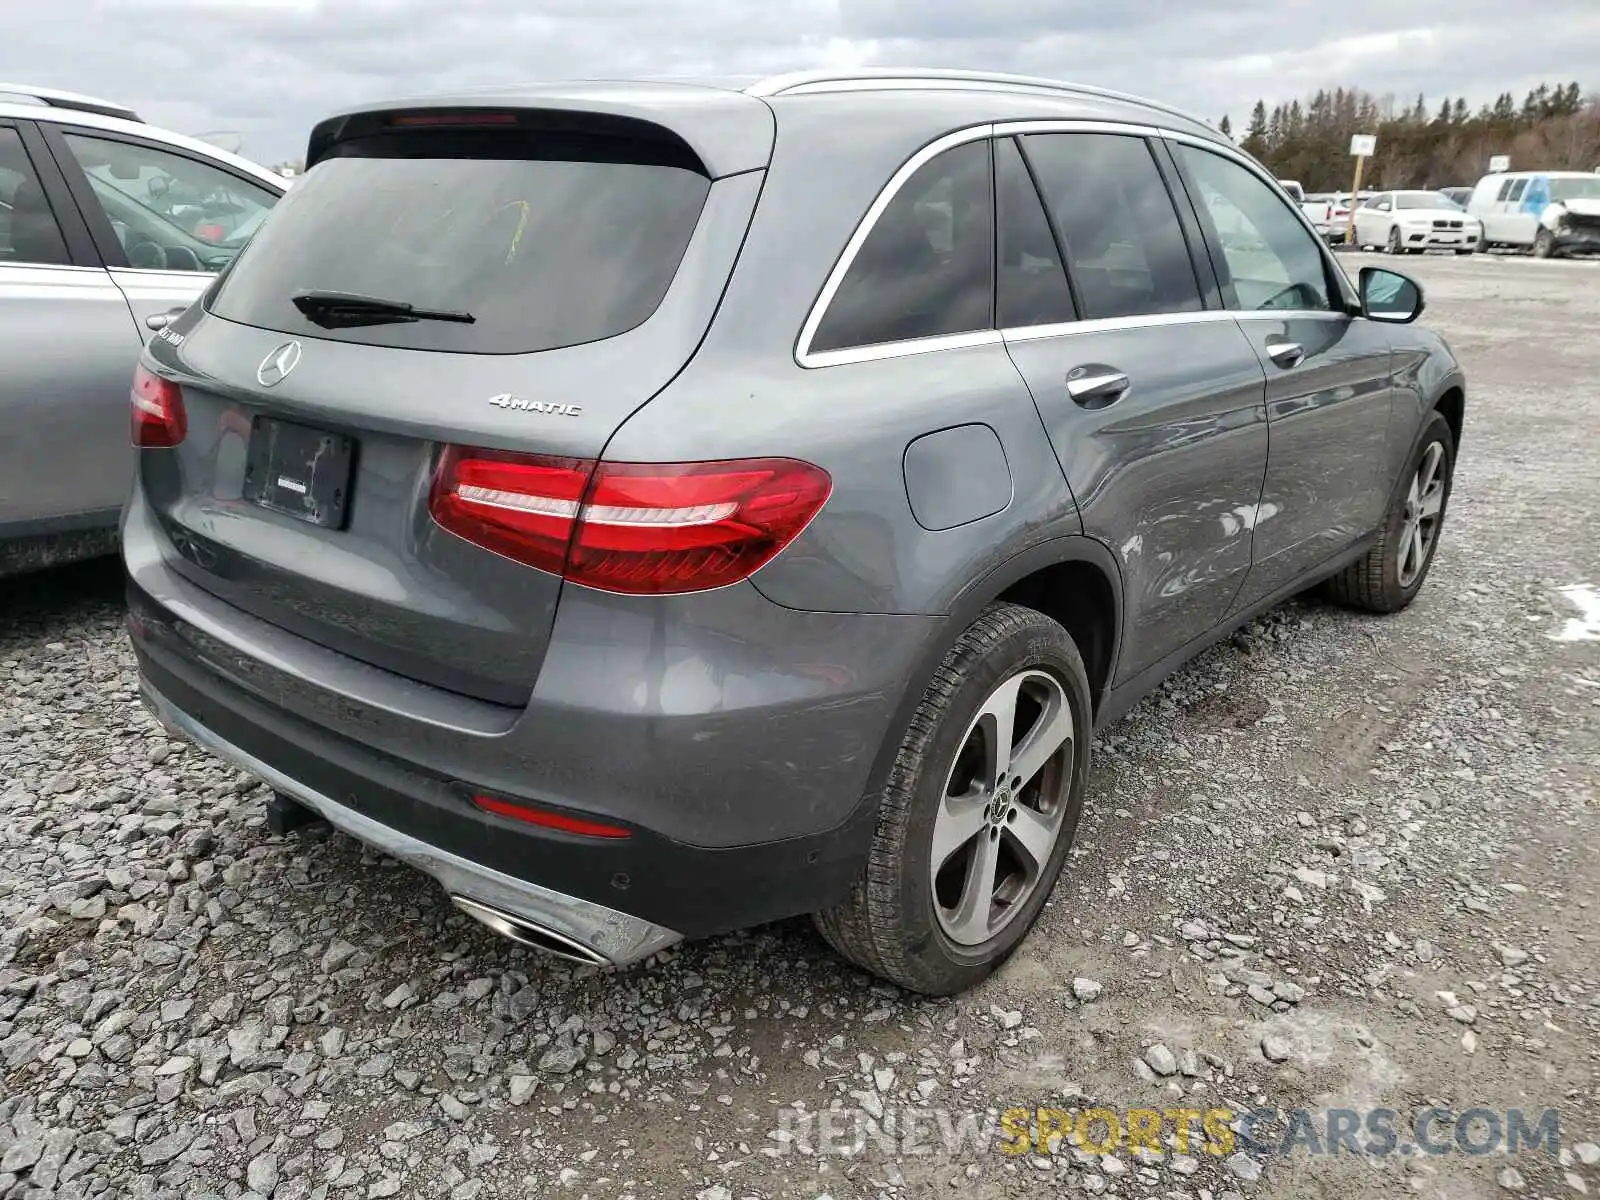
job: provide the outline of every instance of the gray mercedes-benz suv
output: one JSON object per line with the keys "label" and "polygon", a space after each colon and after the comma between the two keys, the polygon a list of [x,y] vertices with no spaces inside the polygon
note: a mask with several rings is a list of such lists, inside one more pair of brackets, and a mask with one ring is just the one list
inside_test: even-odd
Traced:
{"label": "gray mercedes-benz suv", "polygon": [[1422,292],[1403,276],[1369,267],[1352,283],[1271,175],[1198,120],[1115,93],[1017,77],[882,71],[733,83],[576,83],[375,105],[322,121],[310,136],[307,173],[202,301],[149,342],[132,389],[139,478],[123,522],[132,632],[147,701],[165,724],[267,781],[283,828],[308,811],[436,877],[464,911],[509,936],[586,962],[628,964],[674,941],[804,913],[855,963],[912,989],[945,994],[978,982],[1026,935],[1060,873],[1084,801],[1091,737],[1181,663],[1272,603],[1324,580],[1346,602],[1388,613],[1413,600],[1437,547],[1463,415],[1464,376],[1441,339],[1414,326]]}

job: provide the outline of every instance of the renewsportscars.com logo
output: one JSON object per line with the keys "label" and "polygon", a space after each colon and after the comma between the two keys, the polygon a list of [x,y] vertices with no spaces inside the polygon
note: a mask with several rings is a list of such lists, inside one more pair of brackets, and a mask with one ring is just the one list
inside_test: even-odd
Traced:
{"label": "renewsportscars.com logo", "polygon": [[1418,1110],[1329,1108],[1087,1108],[1017,1107],[963,1112],[930,1106],[873,1104],[868,1107],[781,1108],[767,1153],[851,1157],[871,1151],[893,1156],[960,1155],[997,1152],[1006,1155],[1049,1155],[1078,1149],[1100,1156],[1120,1154],[1271,1158],[1298,1155],[1402,1156],[1560,1154],[1561,1129],[1558,1111],[1424,1108]]}

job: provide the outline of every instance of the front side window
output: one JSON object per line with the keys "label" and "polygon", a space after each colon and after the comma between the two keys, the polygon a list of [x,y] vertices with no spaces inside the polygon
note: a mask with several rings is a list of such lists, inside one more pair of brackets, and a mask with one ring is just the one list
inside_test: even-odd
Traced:
{"label": "front side window", "polygon": [[1327,266],[1316,237],[1263,179],[1232,160],[1188,144],[1173,146],[1199,190],[1204,208],[1213,218],[1237,306],[1245,310],[1327,310],[1331,308]]}
{"label": "front side window", "polygon": [[1575,199],[1600,199],[1600,174],[1589,177],[1552,178],[1549,185],[1549,194],[1552,201],[1565,201]]}
{"label": "front side window", "polygon": [[989,142],[980,140],[949,149],[924,164],[899,189],[865,238],[821,319],[808,348],[816,353],[986,330],[992,325],[994,222]]}
{"label": "front side window", "polygon": [[17,131],[7,127],[0,127],[0,264],[64,265],[71,261],[60,230]]}
{"label": "front side window", "polygon": [[1085,320],[1200,311],[1203,307],[1198,281],[1172,198],[1144,138],[1117,134],[1066,133],[1028,135],[1020,139],[1061,238]]}
{"label": "front side window", "polygon": [[64,134],[65,143],[85,174],[95,198],[120,243],[129,267],[144,269],[211,272],[226,266],[240,251],[276,203],[277,194],[209,163],[146,145],[70,132]]}

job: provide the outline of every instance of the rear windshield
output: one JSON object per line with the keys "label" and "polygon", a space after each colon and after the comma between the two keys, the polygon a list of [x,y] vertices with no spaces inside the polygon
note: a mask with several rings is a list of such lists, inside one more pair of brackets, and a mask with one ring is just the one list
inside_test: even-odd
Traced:
{"label": "rear windshield", "polygon": [[[679,267],[711,184],[707,177],[665,149],[629,139],[518,134],[471,140],[472,157],[452,157],[436,135],[374,137],[341,146],[298,180],[221,282],[209,309],[224,319],[292,334],[409,349],[477,353],[520,353],[560,348],[616,336],[641,324],[656,310]],[[328,329],[304,316],[290,298],[307,291],[347,293],[473,316],[470,323],[425,320]]]}

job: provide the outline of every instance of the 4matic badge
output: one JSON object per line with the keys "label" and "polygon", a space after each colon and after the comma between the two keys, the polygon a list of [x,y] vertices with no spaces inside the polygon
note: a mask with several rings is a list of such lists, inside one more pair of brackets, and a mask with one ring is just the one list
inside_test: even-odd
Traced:
{"label": "4matic badge", "polygon": [[580,416],[582,412],[582,405],[551,403],[527,400],[508,393],[501,393],[489,398],[488,403],[504,409],[574,417]]}

